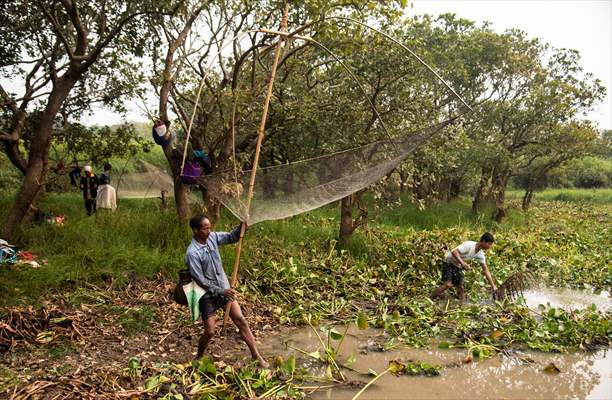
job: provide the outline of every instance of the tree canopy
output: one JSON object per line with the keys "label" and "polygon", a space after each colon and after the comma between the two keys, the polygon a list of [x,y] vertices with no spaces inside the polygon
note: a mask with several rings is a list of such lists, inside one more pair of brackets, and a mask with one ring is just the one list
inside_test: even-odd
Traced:
{"label": "tree canopy", "polygon": [[[406,190],[424,204],[467,194],[474,196],[473,210],[480,210],[484,202],[494,202],[497,220],[505,214],[504,195],[511,178],[522,176],[527,192],[538,186],[544,175],[572,159],[597,150],[588,144],[603,138],[583,117],[606,93],[600,81],[582,69],[578,51],[555,48],[515,28],[501,33],[454,15],[410,16],[405,1],[363,1],[352,2],[308,1],[290,5],[289,36],[281,58],[266,129],[262,166],[278,165],[330,153],[423,128],[445,116],[456,114],[464,107],[440,80],[444,80],[475,109],[466,119],[434,137],[373,190],[385,198],[384,190]],[[79,142],[85,147],[111,132],[101,128],[85,128],[77,122],[98,103],[122,111],[127,98],[145,98],[152,89],[160,101],[149,112],[150,119],[172,120],[172,128],[179,136],[163,149],[175,179],[175,197],[180,218],[189,216],[186,191],[179,178],[184,147],[204,149],[211,157],[214,171],[249,168],[275,41],[281,14],[279,2],[185,0],[181,1],[130,2],[100,1],[87,2],[38,0],[34,4],[24,1],[5,3],[0,10],[1,78],[14,84],[0,86],[0,140],[9,159],[25,176],[4,230],[9,236],[27,215],[28,205],[37,202],[46,175],[50,145],[55,144],[71,154]],[[131,129],[118,129],[103,153],[121,152],[135,144]],[[406,47],[436,71],[438,77],[406,51]],[[203,192],[210,206],[219,207]],[[190,126],[190,144],[185,141]]]}

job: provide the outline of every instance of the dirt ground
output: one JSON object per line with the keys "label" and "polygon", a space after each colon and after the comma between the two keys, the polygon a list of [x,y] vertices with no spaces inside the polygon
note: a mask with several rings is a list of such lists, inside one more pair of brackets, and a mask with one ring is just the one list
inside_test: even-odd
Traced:
{"label": "dirt ground", "polygon": [[[203,328],[201,322],[191,323],[188,308],[173,302],[170,295],[176,283],[160,277],[154,280],[133,281],[122,290],[113,289],[113,282],[109,282],[106,287],[90,289],[65,295],[57,295],[46,299],[41,310],[18,308],[5,309],[0,317],[0,398],[24,399],[103,398],[131,397],[130,393],[142,385],[142,381],[126,379],[124,372],[131,358],[136,358],[143,368],[162,362],[185,363],[194,359],[198,340]],[[222,318],[218,318],[218,333],[206,352],[220,363],[236,365],[250,361],[250,355],[235,326],[229,321],[226,337],[221,336]],[[241,307],[257,339],[275,332],[271,311],[265,305],[240,298]]]}

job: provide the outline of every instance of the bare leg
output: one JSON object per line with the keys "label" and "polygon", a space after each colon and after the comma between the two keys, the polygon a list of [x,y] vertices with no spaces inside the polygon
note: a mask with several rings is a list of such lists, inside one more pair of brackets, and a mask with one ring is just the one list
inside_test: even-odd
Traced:
{"label": "bare leg", "polygon": [[457,292],[457,296],[461,303],[463,303],[465,302],[465,298],[464,287],[463,285],[456,287]]}
{"label": "bare leg", "polygon": [[247,345],[251,353],[253,360],[257,360],[262,368],[267,368],[269,365],[259,352],[256,346],[255,340],[253,335],[250,329],[247,321],[243,315],[240,307],[237,301],[232,301],[230,308],[230,316],[235,325],[238,327],[240,335]]}
{"label": "bare leg", "polygon": [[434,290],[431,295],[431,298],[434,299],[440,296],[444,291],[453,286],[451,281],[445,281],[444,283],[435,289]]}
{"label": "bare leg", "polygon": [[204,334],[200,338],[198,342],[198,349],[196,358],[199,359],[202,357],[212,337],[214,337],[216,325],[216,318],[213,314],[204,321]]}

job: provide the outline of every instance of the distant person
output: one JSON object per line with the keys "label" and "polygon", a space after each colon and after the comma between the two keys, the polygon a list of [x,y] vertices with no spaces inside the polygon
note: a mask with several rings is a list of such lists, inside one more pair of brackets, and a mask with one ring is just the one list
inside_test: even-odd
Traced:
{"label": "distant person", "polygon": [[494,294],[497,290],[487,265],[484,251],[490,249],[494,241],[494,237],[491,233],[487,232],[483,234],[478,242],[472,241],[465,241],[450,251],[447,251],[442,266],[442,284],[433,291],[431,297],[434,299],[440,296],[446,290],[454,286],[457,291],[457,295],[461,302],[465,301],[464,284],[464,270],[469,270],[469,266],[465,261],[476,260],[482,265],[482,271],[485,277],[491,286]]}
{"label": "distant person", "polygon": [[75,159],[74,164],[74,165],[69,173],[69,175],[70,181],[72,186],[75,187],[79,186],[79,184],[81,177],[81,173],[82,171]]}
{"label": "distant person", "polygon": [[96,211],[96,203],[97,191],[99,183],[97,176],[93,173],[92,168],[89,164],[84,167],[84,176],[81,177],[80,182],[80,188],[83,192],[85,203],[85,207],[88,215],[90,215]]}
{"label": "distant person", "polygon": [[212,232],[210,219],[202,214],[190,219],[189,223],[194,235],[191,243],[186,250],[185,262],[194,281],[207,292],[199,300],[200,313],[204,322],[204,333],[200,338],[198,343],[197,358],[201,358],[209,342],[215,336],[216,321],[215,312],[230,303],[229,315],[234,323],[238,328],[241,336],[249,348],[253,360],[257,360],[262,367],[267,368],[268,364],[259,352],[256,346],[254,337],[237,301],[237,292],[231,287],[223,267],[219,251],[219,245],[236,243],[239,239],[240,233],[240,225],[231,232]]}
{"label": "distant person", "polygon": [[111,174],[112,167],[110,163],[105,163],[103,172],[99,178],[99,185],[96,198],[96,205],[98,209],[111,209],[113,212],[116,208],[116,192],[114,187],[110,184],[111,180],[110,174]]}

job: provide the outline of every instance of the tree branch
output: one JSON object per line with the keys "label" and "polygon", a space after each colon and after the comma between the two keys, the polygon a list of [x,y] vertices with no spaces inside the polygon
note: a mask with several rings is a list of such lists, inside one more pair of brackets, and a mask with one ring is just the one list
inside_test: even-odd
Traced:
{"label": "tree branch", "polygon": [[43,12],[46,18],[51,22],[53,29],[61,42],[64,46],[69,57],[72,59],[74,56],[73,52],[67,39],[62,32],[58,22],[55,18],[43,4],[41,0],[36,0],[39,6]]}

